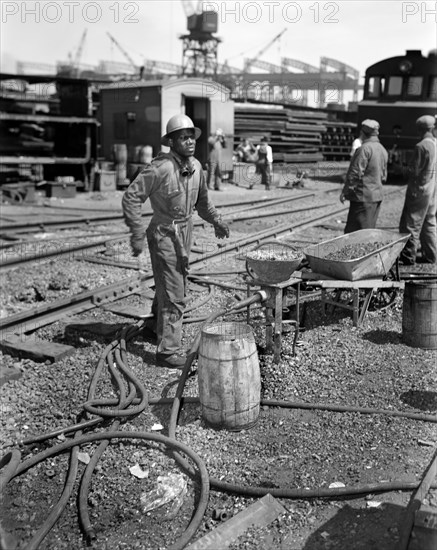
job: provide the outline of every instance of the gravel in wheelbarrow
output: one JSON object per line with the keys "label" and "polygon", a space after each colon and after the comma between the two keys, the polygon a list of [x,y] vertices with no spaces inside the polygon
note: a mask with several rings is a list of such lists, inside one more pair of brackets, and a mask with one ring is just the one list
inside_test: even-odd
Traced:
{"label": "gravel in wheelbarrow", "polygon": [[376,229],[363,229],[344,235],[308,247],[303,250],[313,272],[333,279],[353,281],[367,279],[376,279],[386,277],[407,242],[410,235]]}

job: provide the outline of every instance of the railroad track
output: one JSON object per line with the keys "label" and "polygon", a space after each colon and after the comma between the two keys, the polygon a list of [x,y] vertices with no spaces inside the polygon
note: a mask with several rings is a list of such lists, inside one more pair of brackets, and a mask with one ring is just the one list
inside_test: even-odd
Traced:
{"label": "railroad track", "polygon": [[[142,288],[150,288],[154,284],[152,272],[150,270],[108,286],[104,286],[30,309],[23,312],[0,319],[0,337],[7,338],[14,334],[25,334],[52,323],[68,315],[84,312],[109,302],[140,292]],[[203,249],[199,251],[194,247],[191,262],[191,271],[202,268],[218,259],[230,262],[250,248],[272,238],[285,237],[294,231],[313,226],[347,211],[345,207],[333,208],[331,203],[320,205],[315,216],[304,216],[300,221],[276,223],[279,212],[269,214],[275,218],[271,227],[236,239],[221,246],[217,246],[212,250]],[[51,251],[47,256],[37,255],[7,260],[3,265],[3,269],[17,269],[26,264],[56,257],[69,257],[73,265],[76,260],[120,267],[140,271],[139,265],[131,260],[115,262],[107,258],[87,257],[83,252],[90,249],[104,249],[108,243],[121,241],[118,237],[95,243],[79,245],[73,249]],[[271,201],[276,206],[281,203],[290,201],[284,200],[267,201],[267,206]],[[295,209],[302,215],[314,208]],[[204,222],[200,219],[196,225],[203,226]],[[241,208],[234,214],[238,216],[242,212]],[[312,194],[305,194],[303,198],[308,198]],[[302,197],[294,197],[290,200],[295,200]],[[266,200],[262,206],[266,209]],[[289,215],[288,209],[284,214]],[[235,217],[232,222],[238,221]]]}
{"label": "railroad track", "polygon": [[[131,258],[127,247],[128,232],[117,236],[90,243],[85,243],[74,246],[58,247],[43,254],[17,256],[3,261],[0,265],[1,270],[19,269],[23,266],[50,259],[67,258],[72,262],[72,272],[74,272],[74,262],[78,261],[123,268],[138,272],[135,276],[122,279],[118,282],[93,289],[59,300],[41,305],[0,319],[0,337],[4,338],[16,334],[26,334],[52,323],[68,315],[80,313],[139,292],[143,289],[153,287],[154,282],[151,269],[145,270]],[[217,244],[207,240],[200,246],[193,246],[191,258],[191,271],[204,270],[218,260],[225,263],[234,261],[237,256],[241,259],[247,251],[253,247],[273,238],[282,239],[293,233],[293,237],[304,244],[309,241],[304,236],[305,230],[331,220],[348,212],[348,206],[339,206],[338,202],[326,202],[326,191],[319,194],[320,204],[291,209],[279,210],[277,208],[292,202],[313,198],[316,193],[308,193],[272,199],[259,199],[248,201],[242,208],[241,203],[229,202],[222,206],[226,218],[232,225],[243,224],[245,233],[229,242]],[[125,243],[128,256],[117,261],[110,257],[90,255],[88,251],[105,252],[109,246]],[[253,231],[253,226],[245,222],[262,219],[267,220],[268,227],[259,231]],[[204,235],[205,222],[199,218],[195,223],[194,243],[199,235]],[[280,223],[281,216],[287,216],[287,221]],[[294,213],[292,220],[288,218]],[[5,250],[10,252],[10,246]]]}

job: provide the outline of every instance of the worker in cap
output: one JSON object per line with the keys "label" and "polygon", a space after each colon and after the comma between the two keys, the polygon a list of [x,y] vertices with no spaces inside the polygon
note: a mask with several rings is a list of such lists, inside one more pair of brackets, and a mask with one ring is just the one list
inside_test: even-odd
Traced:
{"label": "worker in cap", "polygon": [[368,119],[367,119],[362,122],[361,129],[361,131],[367,136],[375,136],[379,135],[379,130],[380,126],[379,124],[376,120]]}
{"label": "worker in cap", "polygon": [[344,232],[348,233],[363,229],[375,229],[383,196],[383,185],[387,179],[387,173],[388,153],[379,141],[379,123],[375,120],[367,119],[362,122],[360,135],[362,139],[362,144],[354,153],[347,172],[345,184],[339,198],[342,203],[346,200],[350,201],[348,216]]}
{"label": "worker in cap", "polygon": [[[156,361],[158,366],[170,368],[182,368],[186,360],[181,350],[182,328],[182,319],[185,307],[188,268],[193,228],[192,216],[194,208],[203,219],[213,225],[216,237],[220,239],[229,236],[229,228],[222,220],[209,197],[206,182],[201,164],[194,156],[197,137],[201,135],[200,129],[194,126],[193,122],[187,115],[175,115],[168,121],[165,134],[161,138],[162,144],[170,148],[170,152],[161,152],[142,170],[125,191],[122,200],[124,219],[131,232],[130,243],[134,257],[142,253],[146,236],[155,283],[155,294],[152,306],[152,318],[147,319],[143,332],[144,338],[156,343]],[[149,198],[153,214],[147,229],[143,225],[141,206]]]}
{"label": "worker in cap", "polygon": [[222,167],[223,157],[222,150],[227,147],[225,135],[222,129],[218,128],[215,133],[211,134],[208,140],[208,151],[207,174],[207,181],[208,189],[213,190],[220,191],[222,182]]}
{"label": "worker in cap", "polygon": [[416,127],[417,125],[418,129],[430,130],[434,129],[436,124],[436,118],[430,115],[424,115],[420,117],[419,117],[416,122]]}
{"label": "worker in cap", "polygon": [[[433,130],[435,126],[435,117],[428,115],[423,115],[416,120],[417,131],[421,139],[415,146],[413,164],[408,183],[403,210],[401,216],[399,228],[400,233],[409,233],[410,237],[405,246],[400,256],[400,263],[404,265],[412,265],[417,262],[435,264],[437,259],[436,208],[436,166],[437,156],[436,152],[437,146]],[[421,256],[416,255],[420,245],[421,251]]]}

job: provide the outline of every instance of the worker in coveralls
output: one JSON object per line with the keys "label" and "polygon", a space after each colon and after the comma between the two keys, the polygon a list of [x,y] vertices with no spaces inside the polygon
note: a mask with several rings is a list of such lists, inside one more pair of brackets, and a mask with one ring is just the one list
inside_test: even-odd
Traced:
{"label": "worker in coveralls", "polygon": [[387,178],[387,171],[388,153],[379,141],[379,122],[368,119],[362,122],[361,130],[363,141],[362,145],[355,152],[351,160],[346,177],[346,181],[339,199],[342,203],[346,200],[351,201],[344,233],[348,233],[362,229],[371,229],[375,228],[383,196],[383,185]]}
{"label": "worker in coveralls", "polygon": [[[175,115],[168,121],[165,134],[162,138],[161,143],[171,148],[169,153],[160,153],[140,173],[125,191],[122,201],[124,219],[131,232],[130,243],[134,257],[140,255],[143,250],[145,235],[148,243],[155,284],[155,295],[152,307],[153,318],[145,329],[145,338],[156,336],[157,350],[156,357],[158,365],[170,368],[182,368],[186,359],[181,353],[182,321],[185,306],[186,286],[193,227],[192,215],[195,208],[203,219],[214,226],[216,238],[229,237],[229,228],[222,220],[208,196],[207,186],[201,164],[194,157],[196,141],[202,133],[187,115]],[[154,214],[146,231],[141,219],[141,206],[149,197]]]}
{"label": "worker in coveralls", "polygon": [[436,139],[433,135],[433,130],[435,126],[435,117],[428,115],[424,115],[417,119],[416,124],[421,140],[415,145],[413,169],[409,181],[399,227],[400,233],[409,233],[410,237],[400,256],[400,262],[405,265],[411,265],[415,263],[418,246],[420,241],[422,256],[417,261],[421,263],[437,263],[436,208],[436,152],[437,144]]}
{"label": "worker in coveralls", "polygon": [[220,191],[222,180],[222,173],[221,169],[222,165],[222,151],[226,146],[226,139],[222,129],[218,128],[216,131],[215,135],[211,135],[208,140],[209,154],[207,169],[207,181],[208,189]]}

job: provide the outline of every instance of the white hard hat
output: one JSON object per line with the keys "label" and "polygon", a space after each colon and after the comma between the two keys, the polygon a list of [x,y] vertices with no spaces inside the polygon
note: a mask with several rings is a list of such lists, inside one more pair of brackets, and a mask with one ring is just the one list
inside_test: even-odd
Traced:
{"label": "white hard hat", "polygon": [[181,114],[172,116],[167,123],[166,128],[166,133],[161,139],[161,144],[168,146],[168,140],[171,136],[171,134],[179,130],[188,129],[194,129],[194,136],[196,140],[200,137],[201,131],[199,128],[195,127],[193,121],[188,116]]}

